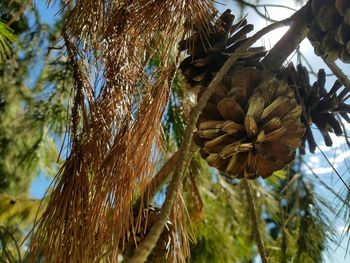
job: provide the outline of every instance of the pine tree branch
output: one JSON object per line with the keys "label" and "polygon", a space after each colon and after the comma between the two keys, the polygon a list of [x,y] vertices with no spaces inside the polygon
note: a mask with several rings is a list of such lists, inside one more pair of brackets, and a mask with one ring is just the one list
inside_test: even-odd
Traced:
{"label": "pine tree branch", "polygon": [[350,203],[349,205],[346,200],[332,188],[326,183],[316,174],[312,168],[306,161],[302,160],[301,161],[310,171],[313,175],[319,182],[323,187],[329,191],[337,198],[343,203],[347,206],[350,207]]}
{"label": "pine tree branch", "polygon": [[349,91],[350,89],[350,81],[345,73],[338,67],[334,61],[330,61],[325,58],[323,58],[323,59],[325,63],[334,74],[343,84]]}
{"label": "pine tree branch", "polygon": [[[165,183],[175,169],[180,155],[180,150],[178,150],[169,158],[152,179],[149,184],[149,189],[147,194],[149,198],[153,198],[155,195]],[[192,143],[191,150],[190,148],[191,153],[191,157],[194,154],[197,149],[196,145]],[[134,207],[136,205],[135,204],[139,204],[141,202],[141,198],[138,198],[136,202],[135,200]]]}
{"label": "pine tree branch", "polygon": [[[149,196],[151,197],[155,195],[160,189],[161,185],[162,187],[166,181],[169,177],[172,171],[173,172],[174,171],[176,167],[176,163],[178,162],[180,155],[181,152],[180,149],[178,151],[174,153],[172,157],[169,158],[169,159],[163,166],[150,182],[150,189]],[[192,157],[198,147],[193,143],[192,144],[190,150],[191,155]]]}
{"label": "pine tree branch", "polygon": [[196,123],[201,113],[207,102],[223,78],[233,65],[244,53],[247,49],[263,36],[273,30],[285,25],[285,20],[271,24],[264,28],[248,39],[233,53],[213,79],[195,107],[191,111],[180,151],[180,156],[177,168],[175,171],[167,192],[166,199],[163,205],[159,216],[147,235],[134,252],[133,256],[129,259],[128,263],[140,263],[145,262],[155,246],[169,216],[177,193],[182,183],[184,172],[188,165],[190,157],[190,148],[193,136],[193,133],[196,127]]}
{"label": "pine tree branch", "polygon": [[293,11],[293,12],[297,11],[295,9],[288,6],[281,5],[275,4],[253,4],[247,1],[243,0],[233,0],[233,2],[237,2],[245,6],[247,6],[253,9],[259,16],[267,21],[272,22],[276,22],[279,20],[275,20],[271,18],[267,12],[264,13],[258,9],[260,8],[264,8],[266,12],[266,8],[271,7],[277,8],[281,8]]}
{"label": "pine tree branch", "polygon": [[298,46],[306,37],[309,30],[307,25],[312,17],[310,3],[308,2],[305,6],[291,16],[290,20],[292,21],[290,28],[285,34],[270,51],[263,60],[262,64],[266,70],[275,71],[279,69],[283,63],[288,57]]}
{"label": "pine tree branch", "polygon": [[160,187],[164,184],[167,179],[172,171],[175,169],[176,163],[177,162],[179,158],[180,150],[179,150],[173,154],[162,167],[158,172],[152,179],[149,185],[149,189],[150,187],[149,193],[148,193],[150,197],[154,196],[154,194],[158,192]]}
{"label": "pine tree branch", "polygon": [[249,208],[251,215],[253,232],[256,240],[259,252],[262,262],[263,263],[267,263],[269,262],[265,249],[263,241],[260,234],[258,218],[256,209],[252,193],[252,189],[251,189],[249,181],[245,178],[242,182],[245,189]]}

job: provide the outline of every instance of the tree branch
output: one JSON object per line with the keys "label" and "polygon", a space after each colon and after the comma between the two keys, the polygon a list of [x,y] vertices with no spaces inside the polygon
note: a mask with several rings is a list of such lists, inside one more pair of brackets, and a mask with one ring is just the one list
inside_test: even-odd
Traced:
{"label": "tree branch", "polygon": [[282,8],[290,10],[294,12],[298,10],[296,10],[287,6],[275,4],[253,4],[247,1],[243,0],[233,0],[233,2],[237,2],[243,5],[253,9],[259,16],[266,20],[270,22],[277,22],[277,20],[275,20],[269,17],[268,14],[264,14],[263,12],[259,10],[260,7],[264,8],[266,10],[267,7]]}
{"label": "tree branch", "polygon": [[270,51],[267,55],[262,61],[264,68],[271,71],[275,71],[279,69],[283,63],[288,57],[298,46],[306,37],[309,30],[307,26],[309,22],[310,18],[312,18],[310,4],[308,3],[298,11],[291,16],[292,23],[289,30],[285,34],[278,42]]}
{"label": "tree branch", "polygon": [[166,199],[163,205],[159,216],[147,235],[134,252],[134,255],[130,258],[129,263],[138,263],[145,262],[155,246],[169,216],[178,190],[181,185],[184,176],[184,172],[186,169],[189,162],[190,148],[196,124],[200,114],[211,96],[214,93],[215,89],[232,66],[244,53],[248,48],[264,35],[275,29],[285,25],[285,21],[280,21],[266,27],[258,32],[250,38],[249,38],[233,53],[213,79],[195,107],[191,111],[188,124],[185,131],[184,139],[181,146],[179,155],[180,155],[177,168],[174,173],[173,178],[170,184],[167,192]]}
{"label": "tree branch", "polygon": [[172,155],[158,172],[152,179],[149,185],[149,189],[150,189],[148,194],[151,198],[152,197],[158,192],[160,188],[165,182],[169,176],[171,172],[175,169],[176,163],[178,161],[180,153],[180,149]]}
{"label": "tree branch", "polygon": [[[152,198],[157,193],[167,180],[176,167],[176,162],[177,164],[180,154],[180,149],[174,153],[166,162],[158,172],[152,179],[149,184],[148,198]],[[190,151],[192,156],[197,149],[196,145],[192,143]],[[137,204],[141,202],[140,198],[134,203]]]}
{"label": "tree branch", "polygon": [[251,214],[252,226],[252,227],[257,244],[262,263],[268,263],[269,261],[267,256],[262,238],[260,233],[258,219],[257,213],[252,193],[252,189],[251,189],[249,181],[247,179],[243,179],[242,183],[245,189],[249,208]]}
{"label": "tree branch", "polygon": [[349,91],[350,89],[350,81],[345,73],[338,67],[334,61],[330,61],[325,58],[323,58],[323,59],[325,63],[331,70],[334,74],[343,84]]}

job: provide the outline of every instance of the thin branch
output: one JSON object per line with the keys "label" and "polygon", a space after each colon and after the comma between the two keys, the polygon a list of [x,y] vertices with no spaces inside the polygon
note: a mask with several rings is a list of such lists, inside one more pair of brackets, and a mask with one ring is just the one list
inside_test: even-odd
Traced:
{"label": "thin branch", "polygon": [[272,71],[278,70],[282,64],[288,57],[300,44],[306,37],[309,30],[307,26],[311,16],[310,15],[311,10],[309,2],[298,11],[291,16],[292,23],[289,30],[285,34],[279,41],[271,50],[263,60],[262,63],[265,69]]}
{"label": "thin branch", "polygon": [[257,213],[256,208],[253,197],[252,192],[249,181],[247,179],[243,179],[242,182],[245,189],[249,208],[251,214],[252,226],[252,227],[257,244],[262,263],[268,263],[269,261],[267,256],[262,238],[260,233]]}
{"label": "thin branch", "polygon": [[343,198],[332,188],[327,184],[317,175],[309,164],[303,160],[302,161],[302,162],[310,171],[313,175],[320,183],[320,184],[333,194],[336,197],[347,206],[350,206],[347,201]]}
{"label": "thin branch", "polygon": [[285,25],[286,20],[284,20],[270,25],[259,31],[254,35],[248,39],[233,53],[213,79],[195,107],[191,111],[188,124],[186,128],[184,138],[180,151],[180,156],[177,168],[174,173],[173,178],[170,184],[167,192],[166,199],[157,220],[151,228],[149,232],[144,239],[139,245],[137,250],[134,251],[134,255],[130,258],[129,263],[138,263],[145,262],[155,246],[168,218],[172,208],[177,192],[181,185],[184,176],[184,172],[186,169],[189,162],[190,153],[190,149],[194,131],[196,127],[196,123],[201,113],[207,102],[223,78],[233,65],[244,53],[247,49],[263,36],[273,30]]}
{"label": "thin branch", "polygon": [[290,10],[294,12],[298,11],[297,10],[297,9],[287,6],[283,5],[273,4],[257,4],[254,6],[259,7],[264,7],[264,8],[268,7],[279,8]]}
{"label": "thin branch", "polygon": [[277,22],[277,20],[272,19],[264,14],[264,13],[261,12],[258,7],[261,7],[265,5],[258,5],[252,4],[246,1],[242,0],[234,0],[234,2],[237,2],[249,7],[253,9],[258,15],[264,19],[265,19],[270,22],[275,23],[273,22]]}
{"label": "thin branch", "polygon": [[[160,189],[164,184],[170,176],[173,171],[174,171],[176,167],[176,163],[178,162],[180,154],[180,150],[178,150],[171,156],[161,168],[155,176],[154,176],[149,184],[149,192],[147,193],[149,197],[150,198],[155,197],[154,196]],[[191,157],[197,149],[197,146],[194,144],[192,144],[191,149]],[[140,203],[141,199],[140,198],[134,203],[136,204]]]}
{"label": "thin branch", "polygon": [[179,150],[173,154],[162,167],[158,172],[152,179],[149,185],[150,190],[149,191],[149,196],[152,197],[158,192],[160,188],[165,182],[169,176],[171,172],[175,169],[176,163],[177,162],[179,158],[180,150]]}
{"label": "thin branch", "polygon": [[330,166],[331,166],[332,170],[333,170],[344,185],[350,193],[350,186],[348,185],[347,184],[342,177],[338,172],[333,165],[329,160],[327,157],[318,145],[316,145],[317,147],[320,151],[322,155]]}
{"label": "thin branch", "polygon": [[258,9],[261,7],[265,9],[265,11],[267,7],[277,8],[281,8],[290,10],[294,12],[298,11],[297,10],[293,8],[287,6],[275,4],[253,4],[249,2],[242,0],[234,0],[232,1],[237,2],[245,6],[247,6],[253,9],[259,16],[268,21],[274,23],[278,21],[278,20],[273,19],[266,15],[261,11]]}
{"label": "thin branch", "polygon": [[350,81],[346,74],[338,67],[334,61],[330,61],[325,58],[323,58],[323,59],[325,63],[331,70],[334,74],[343,84],[349,91],[350,89]]}

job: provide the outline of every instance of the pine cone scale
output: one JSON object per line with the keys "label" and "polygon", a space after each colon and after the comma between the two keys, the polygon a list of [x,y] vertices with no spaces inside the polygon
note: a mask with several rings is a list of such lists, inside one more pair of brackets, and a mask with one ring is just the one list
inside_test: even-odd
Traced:
{"label": "pine cone scale", "polygon": [[339,58],[345,63],[350,63],[350,50],[349,46],[350,38],[350,5],[348,0],[312,0],[311,3],[314,19],[310,26],[309,38],[313,45],[314,45],[315,53],[320,56],[325,56],[330,60],[335,60]]}
{"label": "pine cone scale", "polygon": [[223,118],[226,120],[241,121],[244,117],[244,112],[240,105],[232,98],[228,97],[230,98],[225,98],[220,101],[217,105],[218,110]]}
{"label": "pine cone scale", "polygon": [[[311,86],[308,80],[308,73],[305,68],[298,64],[297,71],[291,63],[288,67],[281,70],[279,78],[287,81],[289,85],[296,87],[295,91],[299,106],[293,110],[301,111],[301,120],[306,128],[306,131],[302,141],[301,153],[304,154],[305,143],[308,142],[310,152],[314,153],[316,148],[316,143],[310,127],[313,122],[321,133],[323,137],[326,146],[332,146],[332,140],[329,134],[331,132],[338,136],[344,133],[339,121],[334,116],[338,113],[345,121],[350,121],[350,117],[348,116],[350,105],[345,103],[349,91],[345,88],[339,92],[339,91],[343,84],[338,80],[336,81],[328,92],[325,88],[326,78],[325,72],[323,69],[319,70],[317,81]],[[300,132],[298,127],[295,127],[293,123],[291,123],[289,128]],[[288,140],[293,144],[293,140]],[[289,114],[294,114],[293,111]]]}
{"label": "pine cone scale", "polygon": [[245,127],[242,125],[233,121],[227,121],[225,125],[222,127],[222,131],[233,136],[238,137],[242,135],[245,131]]}
{"label": "pine cone scale", "polygon": [[[205,140],[201,152],[202,156],[213,166],[232,177],[254,179],[260,176],[266,178],[274,171],[280,169],[293,160],[295,149],[300,146],[304,131],[303,125],[300,123],[301,107],[297,106],[293,90],[284,82],[276,80],[271,73],[249,68],[234,73],[223,81],[216,92],[210,99],[210,108],[215,106],[220,115],[213,118],[213,114],[204,109],[197,125],[199,135]],[[200,130],[208,132],[204,129],[215,125],[219,128],[212,134],[220,134],[215,138],[205,139]]]}
{"label": "pine cone scale", "polygon": [[[212,79],[218,70],[222,67],[229,56],[233,52],[246,41],[247,37],[246,35],[253,30],[253,25],[247,23],[246,18],[233,25],[234,17],[231,13],[231,10],[227,9],[215,22],[215,17],[212,17],[213,21],[209,21],[208,24],[211,25],[207,35],[196,32],[193,35],[179,43],[179,50],[186,50],[189,55],[185,60],[181,62],[180,67],[187,81],[193,86],[198,85],[206,86]],[[240,58],[238,63],[235,64],[234,68],[237,68],[257,65],[262,57],[267,53],[263,48],[252,48],[245,55]]]}

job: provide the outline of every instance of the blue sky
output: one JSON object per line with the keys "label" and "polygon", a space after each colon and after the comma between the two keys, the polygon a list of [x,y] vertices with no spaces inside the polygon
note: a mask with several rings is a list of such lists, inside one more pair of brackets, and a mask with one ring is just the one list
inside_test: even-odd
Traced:
{"label": "blue sky", "polygon": [[[39,9],[41,15],[40,20],[41,18],[41,22],[46,23],[52,26],[55,22],[56,18],[56,16],[59,10],[58,1],[53,2],[57,2],[52,5],[48,7],[45,3],[47,1],[43,1],[42,0],[35,2],[37,5]],[[40,173],[39,175],[33,182],[30,189],[30,195],[35,198],[42,198],[44,195],[51,182],[51,179],[47,177],[44,173]],[[32,74],[32,78],[36,78],[36,76],[40,71],[40,67],[43,66],[39,63]]]}
{"label": "blue sky", "polygon": [[[320,147],[328,158],[333,164],[339,173],[342,174],[345,180],[350,181],[349,170],[347,167],[350,167],[350,153],[344,143],[344,138],[333,136],[334,147],[330,148],[321,143]],[[305,160],[309,165],[313,167],[315,172],[331,187],[336,190],[340,188],[341,184],[330,166],[325,160],[318,149],[315,155],[308,154]],[[325,256],[325,263],[332,262],[337,263],[350,262],[350,255],[345,259],[345,248],[347,244],[347,237],[338,245],[332,245],[330,253],[331,259]],[[30,193],[32,197],[41,198],[44,194],[52,179],[46,177],[42,172],[34,181],[31,187]],[[58,9],[57,4],[47,8],[44,1],[37,2],[41,15],[42,22],[53,25]],[[324,64],[322,60],[314,55],[311,45],[305,40],[301,45],[301,50],[316,70],[320,68],[328,69]],[[282,28],[271,33],[263,38],[258,45],[264,45],[268,48],[274,45],[288,28]],[[255,24],[255,30],[259,30],[269,23],[258,17],[252,9],[248,9],[248,22]],[[286,9],[278,8],[269,8],[269,15],[274,19],[281,20],[291,15],[291,11]],[[218,8],[223,11],[227,8],[234,10],[239,10],[234,6],[233,1],[222,1],[228,4],[218,5]],[[333,197],[323,186],[318,186],[318,193],[333,201]],[[334,222],[336,229],[341,233],[345,227],[343,221],[339,220]],[[340,63],[339,64],[346,74],[350,74],[350,66]],[[329,77],[326,84],[330,87],[333,83],[334,77]],[[265,0],[260,3],[272,3],[276,4],[276,0]],[[296,8],[299,6],[293,6],[293,1],[287,1],[291,6]],[[306,172],[312,176],[311,172],[305,169]],[[326,69],[327,74],[331,72]],[[295,61],[295,57],[290,60]],[[350,130],[349,125],[346,129]],[[323,140],[317,140],[322,142]]]}

